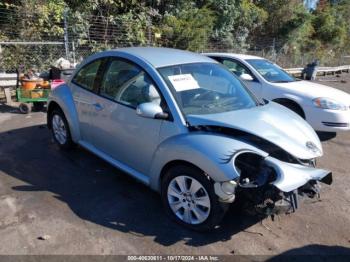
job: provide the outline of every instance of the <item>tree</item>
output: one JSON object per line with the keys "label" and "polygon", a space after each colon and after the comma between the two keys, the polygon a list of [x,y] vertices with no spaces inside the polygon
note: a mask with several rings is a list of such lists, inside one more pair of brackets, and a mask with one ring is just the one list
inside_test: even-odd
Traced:
{"label": "tree", "polygon": [[220,43],[222,49],[244,49],[248,47],[247,39],[249,35],[265,21],[267,17],[267,12],[255,4],[251,1],[245,0],[238,1],[232,0],[214,0],[209,3],[210,8],[214,10],[217,18],[212,35],[213,39]]}
{"label": "tree", "polygon": [[339,46],[343,46],[345,40],[347,36],[347,29],[346,20],[342,13],[339,13],[337,7],[332,7],[328,5],[321,11],[316,11],[315,16],[313,23],[315,30],[315,38],[319,39],[323,44],[328,45]]}
{"label": "tree", "polygon": [[200,51],[206,49],[210,36],[214,22],[214,17],[212,11],[205,7],[199,8],[190,6],[183,10],[179,11],[176,15],[166,14],[163,21],[164,25],[159,28],[165,38],[165,45],[172,47],[189,50],[196,51]]}
{"label": "tree", "polygon": [[[34,41],[36,42],[63,39],[63,30],[62,26],[63,12],[65,4],[63,0],[18,0],[16,1],[8,1],[0,5],[2,12],[6,12],[6,19],[1,23],[0,32],[0,36],[3,40],[10,41]],[[52,63],[58,57],[62,56],[62,50],[61,46],[35,45],[11,45],[5,47],[1,55],[1,63],[3,68],[16,68],[23,63],[27,68],[36,65],[40,65],[40,67],[46,67]],[[38,53],[42,54],[39,57]]]}
{"label": "tree", "polygon": [[[46,41],[63,41],[63,13],[68,10],[69,41],[74,43],[77,50],[83,50],[85,56],[95,51],[124,46],[139,45],[149,45],[166,46],[197,51],[218,49],[244,52],[253,47],[279,52],[295,58],[306,57],[331,58],[350,51],[350,0],[322,0],[315,11],[305,8],[302,0],[140,0],[3,0],[0,4],[1,11],[0,24],[0,40]],[[31,63],[48,64],[53,59],[64,54],[64,49],[50,49],[46,46],[36,47],[14,46],[3,48],[2,60],[3,64],[17,64],[24,60]],[[39,56],[31,55],[36,50],[46,54]]]}

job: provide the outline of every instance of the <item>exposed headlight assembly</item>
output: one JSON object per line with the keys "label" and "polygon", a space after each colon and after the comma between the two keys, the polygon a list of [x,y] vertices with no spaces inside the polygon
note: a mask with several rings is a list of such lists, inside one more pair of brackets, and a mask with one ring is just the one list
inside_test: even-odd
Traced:
{"label": "exposed headlight assembly", "polygon": [[347,110],[347,106],[332,99],[327,98],[323,98],[321,97],[313,100],[313,103],[316,107],[324,109],[337,110],[343,110],[343,111]]}

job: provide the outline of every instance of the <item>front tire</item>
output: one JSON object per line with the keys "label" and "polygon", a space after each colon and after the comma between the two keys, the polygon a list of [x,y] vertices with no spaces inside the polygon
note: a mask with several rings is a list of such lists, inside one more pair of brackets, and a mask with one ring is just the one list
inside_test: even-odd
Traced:
{"label": "front tire", "polygon": [[162,180],[161,195],[163,205],[167,214],[176,222],[192,230],[201,231],[206,231],[214,229],[221,221],[228,207],[228,204],[219,202],[218,197],[215,193],[212,181],[199,169],[191,166],[183,165],[179,165],[171,168],[167,171]]}
{"label": "front tire", "polygon": [[59,147],[66,150],[71,149],[74,145],[74,143],[71,138],[71,135],[68,123],[62,111],[58,109],[54,109],[50,116],[50,124],[54,140]]}

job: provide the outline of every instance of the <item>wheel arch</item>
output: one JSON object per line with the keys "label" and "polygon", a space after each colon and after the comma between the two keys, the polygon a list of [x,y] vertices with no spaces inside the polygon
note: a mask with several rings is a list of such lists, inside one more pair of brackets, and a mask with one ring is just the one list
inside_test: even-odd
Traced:
{"label": "wheel arch", "polygon": [[294,100],[290,98],[276,98],[272,100],[272,101],[284,106],[289,107],[286,105],[291,105],[295,107],[299,110],[299,112],[295,112],[297,113],[304,119],[306,119],[305,111],[303,109],[300,105],[299,103]]}
{"label": "wheel arch", "polygon": [[[172,168],[176,166],[182,165],[184,166],[188,166],[196,169],[204,174],[206,174],[203,170],[196,165],[190,162],[191,161],[181,160],[171,160],[170,162],[166,163],[163,167],[160,172],[159,181],[159,188],[161,188],[161,183],[165,174]],[[211,180],[210,176],[206,176],[209,177]]]}
{"label": "wheel arch", "polygon": [[260,150],[243,142],[217,134],[207,133],[198,133],[194,132],[172,137],[162,142],[154,154],[149,173],[149,183],[151,188],[159,192],[160,188],[160,181],[167,170],[175,165],[180,164],[189,165],[198,169],[209,176],[214,182],[222,182],[232,180],[240,175],[234,169],[230,156],[232,153],[244,148],[259,152]]}

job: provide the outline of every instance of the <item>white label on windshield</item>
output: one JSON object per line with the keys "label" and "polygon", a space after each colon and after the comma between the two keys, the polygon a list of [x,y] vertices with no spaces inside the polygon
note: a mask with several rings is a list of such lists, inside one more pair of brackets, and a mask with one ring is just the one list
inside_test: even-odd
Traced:
{"label": "white label on windshield", "polygon": [[199,89],[200,88],[197,82],[192,76],[191,74],[184,74],[180,75],[176,75],[168,76],[169,79],[176,91],[178,92],[195,89]]}

